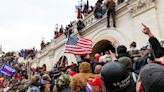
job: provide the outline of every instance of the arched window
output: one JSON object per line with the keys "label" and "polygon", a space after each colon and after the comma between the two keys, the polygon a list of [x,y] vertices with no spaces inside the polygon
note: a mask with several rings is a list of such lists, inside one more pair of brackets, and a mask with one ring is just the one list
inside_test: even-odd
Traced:
{"label": "arched window", "polygon": [[118,5],[124,2],[126,0],[118,0]]}

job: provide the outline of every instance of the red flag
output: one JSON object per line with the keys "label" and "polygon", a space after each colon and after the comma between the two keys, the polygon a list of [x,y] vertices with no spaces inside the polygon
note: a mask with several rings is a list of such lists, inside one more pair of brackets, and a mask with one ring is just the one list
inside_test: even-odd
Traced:
{"label": "red flag", "polygon": [[81,11],[78,7],[77,15],[77,19],[81,18]]}

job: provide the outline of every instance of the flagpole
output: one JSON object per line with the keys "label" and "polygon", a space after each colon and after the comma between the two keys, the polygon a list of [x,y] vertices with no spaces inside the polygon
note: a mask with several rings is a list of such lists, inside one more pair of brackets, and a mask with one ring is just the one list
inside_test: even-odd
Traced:
{"label": "flagpole", "polygon": [[64,56],[63,54],[61,61],[61,62],[59,66],[63,66],[62,65],[64,61]]}
{"label": "flagpole", "polygon": [[68,32],[67,30],[68,34],[66,37],[66,40],[64,43],[64,52],[62,57],[61,62],[59,66],[63,66],[62,65],[64,61],[64,57],[66,45],[66,42],[67,42],[69,37],[68,36],[70,36],[69,31]]}
{"label": "flagpole", "polygon": [[81,10],[82,8],[82,0],[81,1]]}

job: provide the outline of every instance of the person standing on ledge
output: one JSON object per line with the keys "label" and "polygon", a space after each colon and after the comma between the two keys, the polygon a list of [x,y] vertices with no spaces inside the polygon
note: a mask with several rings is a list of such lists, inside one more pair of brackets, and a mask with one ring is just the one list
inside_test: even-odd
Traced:
{"label": "person standing on ledge", "polygon": [[112,17],[113,23],[113,27],[116,27],[115,16],[115,2],[112,0],[105,0],[105,4],[107,9],[107,27],[110,27],[110,14]]}

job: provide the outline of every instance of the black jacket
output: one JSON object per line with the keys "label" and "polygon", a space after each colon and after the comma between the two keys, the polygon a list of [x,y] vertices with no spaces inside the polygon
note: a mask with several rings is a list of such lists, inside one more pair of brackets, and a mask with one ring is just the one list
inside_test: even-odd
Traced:
{"label": "black jacket", "polygon": [[162,47],[161,46],[159,42],[155,37],[151,37],[150,39],[149,37],[149,42],[153,51],[154,56],[155,58],[159,58],[163,56],[164,56],[164,48]]}

